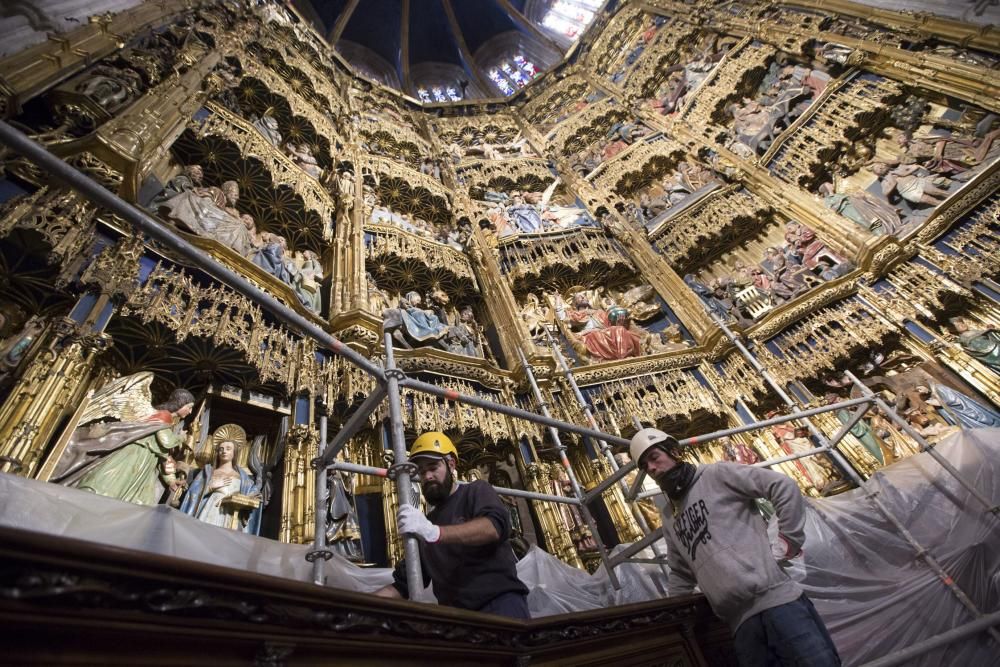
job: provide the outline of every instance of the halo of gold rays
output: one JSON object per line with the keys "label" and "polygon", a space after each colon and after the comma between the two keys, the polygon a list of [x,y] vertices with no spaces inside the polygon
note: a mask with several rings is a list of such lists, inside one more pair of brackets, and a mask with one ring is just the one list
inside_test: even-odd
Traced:
{"label": "halo of gold rays", "polygon": [[402,161],[414,169],[418,169],[424,156],[419,147],[411,141],[398,141],[392,133],[384,130],[379,130],[374,132],[361,131],[360,135],[368,145],[373,153],[388,156]]}
{"label": "halo of gold rays", "polygon": [[535,174],[525,174],[513,179],[507,176],[492,177],[485,185],[477,184],[470,186],[469,194],[474,199],[483,199],[487,190],[510,193],[514,191],[529,192],[543,192],[552,182],[555,177],[544,179]]}
{"label": "halo of gold rays", "polygon": [[479,128],[471,125],[455,129],[445,128],[439,129],[439,136],[444,143],[456,143],[464,147],[474,146],[484,142],[493,145],[506,144],[514,141],[518,134],[518,128],[514,125],[503,125],[492,123]]}
{"label": "halo of gold rays", "polygon": [[276,383],[261,383],[256,369],[245,360],[242,352],[200,337],[190,336],[179,343],[170,329],[156,321],[144,323],[130,317],[118,316],[110,321],[105,332],[113,337],[114,344],[100,356],[98,362],[110,365],[123,375],[149,370],[155,375],[154,392],[165,396],[174,387],[183,387],[197,394],[211,385],[227,385],[254,392],[281,397],[286,396],[290,390]]}
{"label": "halo of gold rays", "polygon": [[582,286],[592,289],[602,285],[607,286],[623,283],[635,277],[634,269],[625,263],[609,263],[600,259],[585,263],[577,269],[564,265],[551,265],[543,267],[539,271],[520,276],[511,285],[513,294],[519,299],[529,293],[535,293],[539,291],[556,291],[562,293],[574,286]]}
{"label": "halo of gold rays", "polygon": [[578,153],[590,147],[600,139],[607,137],[608,130],[616,123],[630,121],[630,116],[627,110],[621,109],[614,109],[593,119],[590,124],[581,127],[567,139],[562,148],[563,155],[570,156]]}
{"label": "halo of gold rays", "polygon": [[235,180],[240,190],[237,208],[253,217],[258,230],[272,232],[285,237],[291,250],[309,249],[323,256],[323,231],[326,224],[318,212],[308,208],[302,198],[288,186],[275,184],[263,162],[253,157],[243,157],[235,143],[213,134],[199,139],[192,130],[186,130],[173,145],[172,150],[179,163],[187,165],[196,164],[202,165],[206,184],[220,186],[224,181]]}
{"label": "halo of gold rays", "polygon": [[679,162],[685,157],[683,151],[678,149],[666,155],[654,155],[649,159],[638,169],[627,172],[621,176],[615,184],[614,189],[615,193],[623,197],[630,197],[660,178],[674,170]]}

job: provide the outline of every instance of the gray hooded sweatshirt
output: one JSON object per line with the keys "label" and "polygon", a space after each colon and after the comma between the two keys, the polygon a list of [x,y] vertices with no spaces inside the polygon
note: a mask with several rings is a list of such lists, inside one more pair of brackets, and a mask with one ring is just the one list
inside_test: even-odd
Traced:
{"label": "gray hooded sweatshirt", "polygon": [[804,541],[805,503],[795,482],[785,475],[762,468],[726,462],[698,466],[690,486],[681,501],[669,501],[663,510],[663,529],[669,548],[668,562],[670,569],[668,587],[670,596],[692,593],[696,584],[706,597],[717,615],[728,623],[734,633],[745,620],[763,611],[795,600],[803,594],[802,589],[784,573],[774,557],[764,521],[755,506],[755,498],[765,498],[771,501],[776,509],[780,533],[797,553]]}

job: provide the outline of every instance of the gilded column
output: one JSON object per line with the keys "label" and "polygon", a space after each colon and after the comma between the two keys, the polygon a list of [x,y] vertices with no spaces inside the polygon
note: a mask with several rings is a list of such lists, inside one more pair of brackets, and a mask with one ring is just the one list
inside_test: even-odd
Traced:
{"label": "gilded column", "polygon": [[18,474],[30,477],[34,475],[44,455],[48,444],[68,409],[81,401],[86,390],[95,359],[110,343],[109,337],[69,318],[65,317],[53,322],[45,333],[43,347],[29,365],[0,410],[0,471]]}
{"label": "gilded column", "polygon": [[315,490],[315,471],[311,466],[312,460],[318,456],[318,434],[308,424],[297,424],[289,429],[285,442],[285,453],[284,482],[282,494],[282,512],[279,535],[280,541],[300,544],[312,542],[314,536]]}
{"label": "gilded column", "polygon": [[[541,525],[546,544],[550,552],[565,562],[583,570],[583,564],[557,508],[550,502],[532,500],[531,502]],[[524,476],[526,484],[531,491],[552,495],[552,490],[549,485],[550,475],[549,466],[545,464],[533,463],[527,466]]]}

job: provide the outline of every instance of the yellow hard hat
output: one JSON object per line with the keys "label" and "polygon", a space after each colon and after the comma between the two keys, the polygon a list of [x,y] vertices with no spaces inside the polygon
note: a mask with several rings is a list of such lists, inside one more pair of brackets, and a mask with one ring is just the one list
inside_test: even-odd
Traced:
{"label": "yellow hard hat", "polygon": [[442,458],[449,454],[455,457],[456,463],[459,459],[456,447],[448,436],[441,432],[431,431],[420,435],[414,442],[409,453],[409,458],[431,455]]}

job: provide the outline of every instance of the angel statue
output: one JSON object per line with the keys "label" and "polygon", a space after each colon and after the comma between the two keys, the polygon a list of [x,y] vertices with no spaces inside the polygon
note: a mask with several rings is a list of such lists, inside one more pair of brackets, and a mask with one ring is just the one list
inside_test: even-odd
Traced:
{"label": "angel statue", "polygon": [[253,476],[249,471],[235,463],[240,448],[248,446],[244,428],[234,424],[227,424],[217,428],[212,437],[214,460],[193,474],[189,487],[180,508],[184,512],[208,524],[257,535],[260,528],[262,500],[259,469]]}
{"label": "angel statue", "polygon": [[[157,504],[167,488],[174,490],[179,483],[174,475],[175,463],[170,453],[183,444],[182,430],[173,428],[191,412],[194,404],[194,396],[186,389],[176,388],[165,403],[153,407],[150,387],[154,375],[149,372],[141,372],[112,381],[93,394],[80,420],[83,425],[75,430],[53,474],[52,481],[135,504],[152,505]],[[115,419],[119,421],[94,423],[101,419]]]}

